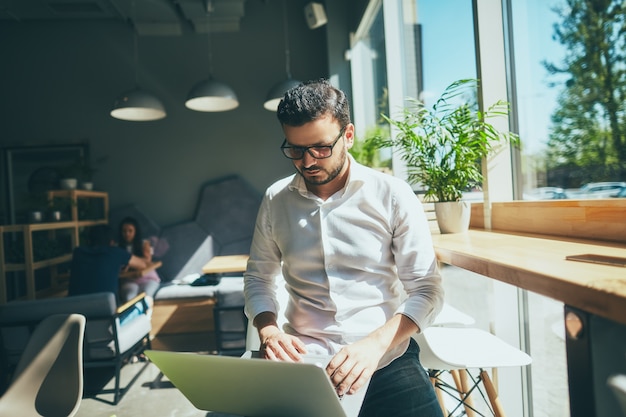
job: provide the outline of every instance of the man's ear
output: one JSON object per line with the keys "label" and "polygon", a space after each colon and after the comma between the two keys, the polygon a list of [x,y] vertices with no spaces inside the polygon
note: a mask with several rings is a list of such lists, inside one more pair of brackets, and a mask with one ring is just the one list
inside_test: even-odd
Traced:
{"label": "man's ear", "polygon": [[344,137],[346,141],[345,145],[347,149],[349,149],[353,146],[354,142],[355,129],[353,124],[349,123],[345,128]]}

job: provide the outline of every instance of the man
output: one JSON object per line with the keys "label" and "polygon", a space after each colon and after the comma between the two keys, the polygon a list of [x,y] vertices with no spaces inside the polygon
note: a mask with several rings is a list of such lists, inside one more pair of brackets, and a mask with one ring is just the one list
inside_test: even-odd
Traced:
{"label": "man", "polygon": [[87,294],[98,292],[114,292],[119,303],[119,275],[123,267],[128,266],[139,269],[145,268],[148,264],[142,259],[129,253],[123,248],[116,246],[114,231],[109,225],[96,225],[89,229],[87,246],[79,246],[74,249],[70,271],[70,278],[68,292],[68,296]]}
{"label": "man", "polygon": [[[419,361],[419,349],[411,335],[428,326],[440,311],[443,301],[443,290],[425,214],[419,201],[407,182],[358,164],[347,152],[354,142],[354,125],[350,122],[349,107],[345,94],[325,80],[304,83],[286,93],[278,108],[277,114],[285,136],[281,150],[291,160],[297,173],[272,184],[266,192],[258,214],[245,280],[246,313],[258,330],[263,358],[298,362],[304,354],[334,354],[326,369],[339,395],[354,393],[370,381],[359,416],[441,416],[441,411],[427,375]],[[274,282],[281,273],[290,297],[285,312],[287,322],[282,330],[276,320],[278,311]]]}

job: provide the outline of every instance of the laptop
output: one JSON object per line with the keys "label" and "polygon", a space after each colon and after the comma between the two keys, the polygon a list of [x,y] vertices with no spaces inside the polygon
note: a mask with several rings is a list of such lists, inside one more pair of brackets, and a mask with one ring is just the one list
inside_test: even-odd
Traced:
{"label": "laptop", "polygon": [[260,359],[252,352],[248,352],[241,357],[224,356],[181,352],[146,350],[145,354],[197,409],[232,414],[248,417],[357,417],[367,388],[363,387],[355,394],[338,397],[331,382],[324,369],[331,357],[306,357],[302,363],[280,362]]}

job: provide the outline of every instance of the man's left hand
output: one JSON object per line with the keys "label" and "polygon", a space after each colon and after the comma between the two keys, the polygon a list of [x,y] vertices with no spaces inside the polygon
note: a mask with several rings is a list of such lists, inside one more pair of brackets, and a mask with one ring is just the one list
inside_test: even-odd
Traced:
{"label": "man's left hand", "polygon": [[376,370],[379,362],[386,350],[377,342],[369,338],[365,338],[357,342],[342,348],[332,359],[327,366],[326,370],[329,375],[338,395],[353,394],[359,389],[364,386]]}

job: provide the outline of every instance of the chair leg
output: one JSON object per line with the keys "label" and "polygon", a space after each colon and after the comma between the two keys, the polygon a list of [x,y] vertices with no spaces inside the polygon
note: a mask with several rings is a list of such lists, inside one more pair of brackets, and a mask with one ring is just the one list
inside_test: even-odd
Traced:
{"label": "chair leg", "polygon": [[467,417],[475,417],[474,406],[473,400],[469,393],[470,389],[467,380],[467,376],[464,370],[451,370],[450,373],[454,380],[460,399],[463,404],[465,411]]}
{"label": "chair leg", "polygon": [[116,364],[115,371],[114,395],[113,402],[114,405],[117,405],[120,397],[120,389],[121,367],[121,363],[119,360]]}
{"label": "chair leg", "polygon": [[430,377],[431,384],[432,384],[441,409],[444,416],[448,416],[448,412],[445,405],[442,393],[437,384],[437,378],[433,377]]}
{"label": "chair leg", "polygon": [[486,370],[481,370],[480,375],[491,404],[493,408],[494,414],[497,417],[507,417],[500,402],[498,394]]}

